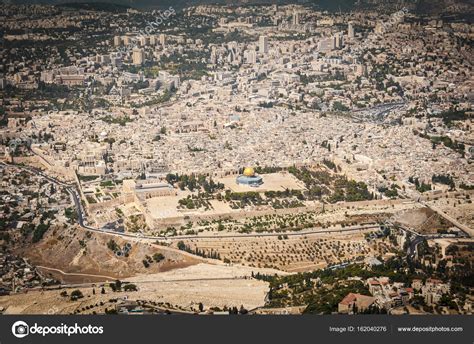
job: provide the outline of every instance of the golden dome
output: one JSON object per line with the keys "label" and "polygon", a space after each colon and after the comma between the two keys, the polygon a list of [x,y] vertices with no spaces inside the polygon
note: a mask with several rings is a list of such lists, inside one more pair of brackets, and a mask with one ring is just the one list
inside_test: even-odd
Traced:
{"label": "golden dome", "polygon": [[243,175],[249,177],[254,176],[255,174],[255,173],[254,169],[250,167],[246,167],[243,172]]}

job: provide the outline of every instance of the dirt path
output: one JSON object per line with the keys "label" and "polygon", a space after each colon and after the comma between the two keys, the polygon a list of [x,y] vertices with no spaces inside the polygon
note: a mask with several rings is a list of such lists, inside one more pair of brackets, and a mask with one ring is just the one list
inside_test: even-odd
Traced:
{"label": "dirt path", "polygon": [[109,280],[115,280],[118,278],[109,276],[81,273],[69,273],[64,271],[60,269],[54,268],[38,265],[37,268],[45,270],[54,271],[60,273],[61,275],[68,276],[77,276],[88,277],[104,279]]}

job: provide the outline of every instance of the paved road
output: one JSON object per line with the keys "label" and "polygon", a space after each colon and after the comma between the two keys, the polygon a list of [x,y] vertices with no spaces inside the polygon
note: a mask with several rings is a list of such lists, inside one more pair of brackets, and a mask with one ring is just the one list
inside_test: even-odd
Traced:
{"label": "paved road", "polygon": [[418,244],[422,243],[425,239],[424,237],[420,236],[416,236],[415,239],[411,240],[410,244],[407,250],[407,258],[414,260],[415,257],[417,252],[417,248]]}
{"label": "paved road", "polygon": [[389,220],[388,219],[385,223],[386,225],[400,229],[406,233],[408,233],[412,238],[414,235],[414,239],[411,240],[410,244],[407,249],[406,253],[407,259],[409,259],[413,260],[416,254],[417,245],[426,239],[425,237],[416,232],[411,229],[399,224],[395,224]]}

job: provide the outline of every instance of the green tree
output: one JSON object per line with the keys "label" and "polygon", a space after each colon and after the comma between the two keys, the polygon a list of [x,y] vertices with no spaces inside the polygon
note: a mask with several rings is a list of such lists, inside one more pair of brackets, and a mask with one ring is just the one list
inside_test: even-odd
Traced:
{"label": "green tree", "polygon": [[71,292],[71,300],[73,300],[74,301],[84,297],[81,291],[77,289]]}

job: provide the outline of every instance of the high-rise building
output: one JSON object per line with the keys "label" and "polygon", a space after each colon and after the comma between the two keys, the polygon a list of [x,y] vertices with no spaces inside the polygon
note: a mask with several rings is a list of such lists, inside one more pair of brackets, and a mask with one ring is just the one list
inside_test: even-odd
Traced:
{"label": "high-rise building", "polygon": [[125,45],[127,45],[127,46],[131,44],[131,37],[129,36],[123,36],[122,38]]}
{"label": "high-rise building", "polygon": [[165,34],[160,34],[159,36],[159,40],[160,44],[164,46],[166,42],[166,38]]}
{"label": "high-rise building", "polygon": [[212,46],[211,50],[210,59],[210,63],[212,64],[216,64],[217,62],[217,56],[216,47],[214,46]]}
{"label": "high-rise building", "polygon": [[336,49],[338,49],[342,48],[343,44],[343,37],[341,33],[336,33],[334,37],[334,45]]}
{"label": "high-rise building", "polygon": [[143,49],[142,49],[135,47],[132,52],[132,63],[135,65],[140,65],[144,63],[144,53]]}
{"label": "high-rise building", "polygon": [[348,38],[351,39],[355,37],[355,31],[353,25],[353,23],[351,22],[349,22],[348,27]]}
{"label": "high-rise building", "polygon": [[298,25],[300,24],[300,13],[298,11],[294,11],[293,16],[293,25],[297,26]]}
{"label": "high-rise building", "polygon": [[257,60],[257,55],[255,50],[252,49],[250,50],[245,51],[244,56],[246,63],[252,64],[256,64]]}
{"label": "high-rise building", "polygon": [[146,46],[148,44],[149,40],[149,38],[145,36],[140,36],[138,40],[141,47],[142,46]]}
{"label": "high-rise building", "polygon": [[267,54],[269,49],[268,46],[268,37],[266,36],[260,36],[259,39],[259,49],[260,53],[265,54]]}
{"label": "high-rise building", "polygon": [[333,37],[325,38],[319,41],[318,44],[318,51],[321,52],[327,52],[331,51],[335,49],[335,42],[336,40],[334,35]]}
{"label": "high-rise building", "polygon": [[120,46],[122,42],[122,40],[120,36],[115,36],[114,39],[114,46]]}

